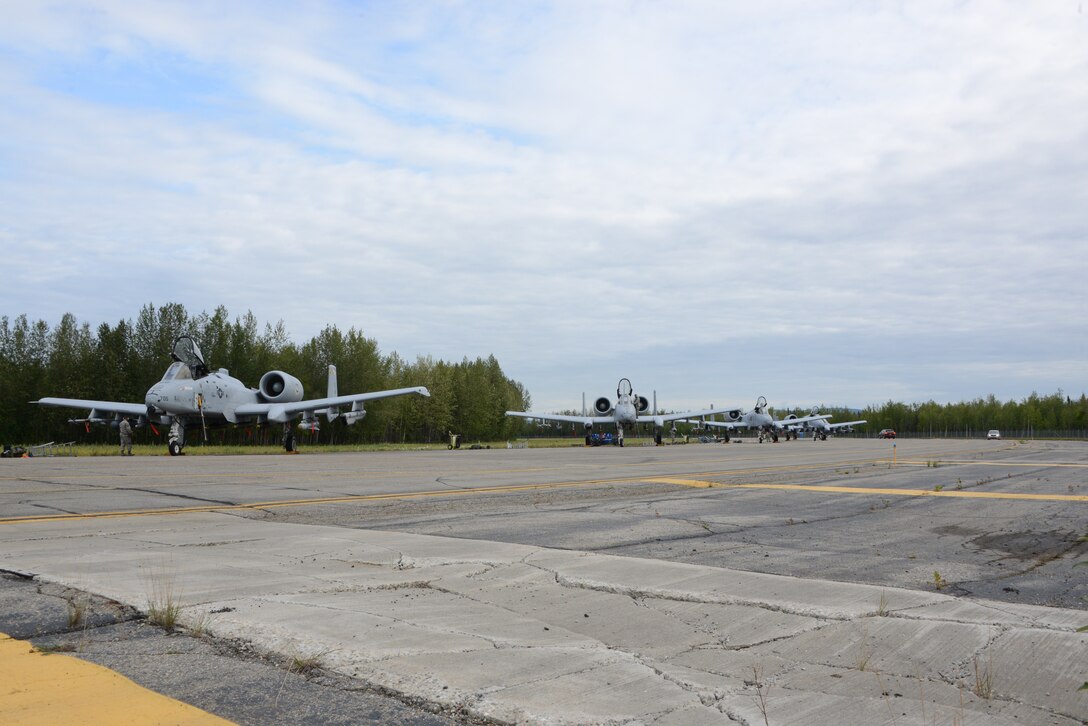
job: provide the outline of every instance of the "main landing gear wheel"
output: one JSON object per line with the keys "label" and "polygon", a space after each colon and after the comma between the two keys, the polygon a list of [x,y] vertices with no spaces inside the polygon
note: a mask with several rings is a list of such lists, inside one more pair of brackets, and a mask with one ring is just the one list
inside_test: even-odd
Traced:
{"label": "main landing gear wheel", "polygon": [[181,454],[181,445],[176,441],[170,441],[168,444],[168,451],[170,456],[177,456]]}

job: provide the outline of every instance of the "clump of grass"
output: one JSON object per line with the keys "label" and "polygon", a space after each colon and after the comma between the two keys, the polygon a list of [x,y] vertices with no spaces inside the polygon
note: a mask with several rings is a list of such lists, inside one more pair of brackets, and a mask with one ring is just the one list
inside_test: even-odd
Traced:
{"label": "clump of grass", "polygon": [[78,627],[84,624],[87,607],[87,602],[84,596],[76,596],[67,600],[67,623],[69,629]]}
{"label": "clump of grass", "polygon": [[936,492],[940,492],[943,490],[944,486],[943,484],[938,484],[934,486],[934,491]]}
{"label": "clump of grass", "polygon": [[212,618],[212,614],[205,610],[187,619],[186,629],[192,635],[200,637],[208,633]]}
{"label": "clump of grass", "polygon": [[947,582],[941,575],[938,571],[934,571],[933,576],[933,580],[935,588],[938,591],[942,589],[946,586]]}
{"label": "clump of grass", "polygon": [[882,590],[880,596],[877,612],[877,615],[881,617],[887,617],[889,613],[887,596],[885,591]]}
{"label": "clump of grass", "polygon": [[161,571],[151,575],[149,583],[150,590],[148,598],[148,605],[147,618],[150,623],[164,628],[168,632],[173,632],[178,623],[178,619],[182,608],[179,599],[176,594],[173,577]]}
{"label": "clump of grass", "polygon": [[325,667],[324,658],[334,650],[328,649],[307,655],[296,653],[288,657],[288,673],[296,673],[308,678]]}
{"label": "clump of grass", "polygon": [[979,657],[975,656],[973,660],[975,679],[975,683],[973,691],[979,697],[987,700],[991,700],[993,696],[993,678],[992,653],[987,659],[985,663],[980,663]]}
{"label": "clump of grass", "polygon": [[872,649],[867,630],[863,626],[862,634],[862,638],[858,645],[858,648],[855,659],[855,664],[858,670],[862,672],[866,671],[872,656]]}

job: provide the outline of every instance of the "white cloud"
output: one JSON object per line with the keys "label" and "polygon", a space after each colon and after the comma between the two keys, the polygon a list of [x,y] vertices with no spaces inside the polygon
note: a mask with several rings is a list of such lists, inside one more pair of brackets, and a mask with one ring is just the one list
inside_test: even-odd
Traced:
{"label": "white cloud", "polygon": [[[399,6],[104,3],[18,4],[0,12],[0,241],[16,277],[0,291],[3,312],[56,320],[66,310],[94,323],[132,315],[141,303],[179,300],[193,311],[225,303],[234,315],[251,308],[264,322],[282,319],[300,340],[331,324],[360,327],[386,350],[455,358],[493,353],[544,407],[570,406],[583,386],[606,391],[636,370],[674,406],[754,398],[857,404],[898,397],[1023,395],[1029,382],[980,355],[1000,349],[1044,391],[1082,386],[1087,370],[1084,278],[1088,272],[1088,192],[1081,183],[1088,160],[1088,55],[1084,17],[1072,3],[925,3],[896,7],[801,3],[771,9],[715,3],[587,3]],[[799,347],[829,368],[786,357]],[[975,343],[974,350],[955,347],[950,332]]]}

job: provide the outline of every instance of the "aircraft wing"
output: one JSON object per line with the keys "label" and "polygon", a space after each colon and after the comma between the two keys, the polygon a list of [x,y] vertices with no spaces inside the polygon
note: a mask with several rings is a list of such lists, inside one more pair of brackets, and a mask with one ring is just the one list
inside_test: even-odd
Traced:
{"label": "aircraft wing", "polygon": [[838,428],[847,427],[864,424],[868,422],[865,420],[859,420],[857,421],[846,422],[836,423],[828,423],[829,427],[833,429]]}
{"label": "aircraft wing", "polygon": [[571,415],[549,414],[530,412],[523,412],[507,411],[504,415],[532,419],[538,419],[550,421],[565,422],[580,424],[587,426],[601,424],[611,424],[615,423],[615,416],[581,416]]}
{"label": "aircraft wing", "polygon": [[74,408],[79,409],[88,409],[89,413],[86,419],[73,419],[74,421],[99,420],[103,418],[101,414],[114,414],[118,416],[147,417],[147,405],[139,403],[133,403],[87,400],[50,397],[46,397],[30,403],[44,406]]}
{"label": "aircraft wing", "polygon": [[818,415],[813,415],[791,419],[776,420],[773,422],[776,427],[785,427],[802,424],[817,420],[822,420],[830,418],[831,414],[822,414]]}
{"label": "aircraft wing", "polygon": [[[644,418],[648,421],[653,421],[658,424],[660,423],[685,419],[690,419],[694,417],[708,416],[728,413],[736,409],[710,409],[706,410],[644,416],[640,415],[640,419]],[[691,423],[697,423],[692,420]],[[713,423],[708,421],[708,424]]]}
{"label": "aircraft wing", "polygon": [[744,428],[747,426],[742,422],[730,422],[714,421],[710,420],[706,421],[698,420],[685,419],[681,422],[691,424],[728,429],[733,429]]}
{"label": "aircraft wing", "polygon": [[233,410],[234,417],[267,416],[268,420],[284,423],[303,412],[312,412],[330,407],[409,394],[417,394],[428,397],[431,395],[426,387],[413,387],[314,399],[288,403],[252,403],[239,405]]}

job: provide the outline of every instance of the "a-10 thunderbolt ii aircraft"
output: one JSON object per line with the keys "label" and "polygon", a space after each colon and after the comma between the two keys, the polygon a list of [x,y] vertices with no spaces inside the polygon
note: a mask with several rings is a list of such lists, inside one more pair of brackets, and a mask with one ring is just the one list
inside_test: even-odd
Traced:
{"label": "a-10 thunderbolt ii aircraft", "polygon": [[614,424],[617,428],[617,436],[616,443],[623,447],[624,425],[636,426],[640,423],[652,424],[654,431],[654,442],[661,446],[664,426],[665,422],[696,416],[701,416],[725,413],[725,409],[715,409],[702,411],[664,414],[657,413],[656,394],[652,410],[650,402],[646,397],[636,395],[628,378],[621,378],[617,387],[617,399],[614,404],[609,398],[602,396],[595,400],[593,408],[596,415],[586,414],[583,398],[583,416],[529,412],[507,411],[505,415],[524,418],[580,424],[584,427],[587,445],[591,442],[592,426]]}
{"label": "a-10 thunderbolt ii aircraft", "polygon": [[[865,424],[867,420],[860,420],[836,423],[832,423],[827,420],[828,416],[789,426],[796,434],[796,430],[811,430],[813,434],[813,439],[826,440],[828,435],[840,430],[847,434],[852,431],[853,426]],[[813,408],[810,413],[810,418],[818,415],[818,409]],[[788,416],[785,420],[789,423],[792,418]],[[800,421],[795,416],[792,421]]]}
{"label": "a-10 thunderbolt ii aircraft", "polygon": [[[303,386],[298,379],[282,371],[270,371],[261,377],[258,388],[252,389],[229,375],[226,369],[210,371],[195,340],[183,334],[175,340],[171,355],[173,362],[160,380],[148,390],[143,404],[59,398],[43,398],[35,402],[39,405],[91,409],[86,418],[69,420],[74,423],[116,423],[126,416],[134,418],[136,426],[155,423],[170,426],[168,449],[171,455],[179,455],[185,445],[186,428],[206,429],[210,425],[280,423],[284,425],[284,446],[289,451],[294,451],[294,438],[290,425],[293,419],[302,416],[301,428],[312,429],[318,415],[323,415],[330,421],[342,416],[349,425],[365,417],[364,402],[384,398],[409,394],[431,395],[424,386],[338,396],[335,367],[329,366],[329,392],[326,398],[303,400]],[[351,410],[341,412],[340,407],[349,405]]]}
{"label": "a-10 thunderbolt ii aircraft", "polygon": [[769,437],[773,442],[778,443],[780,433],[786,436],[787,440],[791,437],[796,438],[796,431],[791,430],[790,426],[798,426],[814,421],[829,418],[831,415],[816,414],[804,417],[798,417],[792,414],[785,419],[775,419],[767,412],[768,404],[765,397],[760,396],[752,410],[745,412],[739,409],[725,411],[726,421],[700,420],[685,420],[684,422],[703,426],[727,429],[722,438],[727,443],[730,439],[728,430],[748,429],[757,430],[760,444]]}

